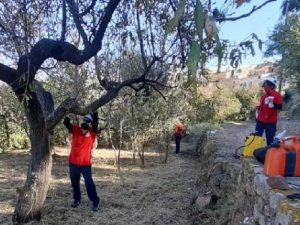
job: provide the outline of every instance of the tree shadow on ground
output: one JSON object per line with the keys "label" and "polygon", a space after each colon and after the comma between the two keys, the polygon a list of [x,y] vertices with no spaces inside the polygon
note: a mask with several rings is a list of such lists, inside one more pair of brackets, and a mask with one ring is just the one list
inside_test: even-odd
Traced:
{"label": "tree shadow on ground", "polygon": [[[146,155],[146,169],[141,169],[139,164],[134,166],[132,158],[128,157],[121,158],[121,174],[125,177],[127,185],[121,185],[120,178],[116,168],[114,165],[114,160],[110,158],[106,159],[103,157],[95,156],[92,170],[94,180],[103,206],[117,210],[123,209],[125,203],[121,202],[113,197],[114,193],[118,193],[123,192],[122,197],[131,198],[127,195],[136,195],[140,196],[144,193],[138,190],[139,182],[136,178],[137,174],[142,173],[148,169],[160,164],[159,155]],[[0,218],[1,224],[11,224],[11,219],[17,199],[17,194],[16,189],[22,187],[25,181],[30,155],[29,151],[20,152],[7,152],[0,155]],[[72,191],[69,178],[68,157],[66,154],[57,154],[53,156],[53,163],[51,183],[44,207],[43,214],[48,216],[43,224],[65,224],[64,222],[60,223],[59,220],[66,221],[65,216],[74,216],[74,212],[81,214],[80,209],[72,209],[68,206],[72,198]],[[86,194],[83,178],[81,180],[81,188],[83,201],[81,211],[84,207],[84,217],[87,218],[92,215],[90,209],[90,203]],[[71,218],[72,224],[80,224]],[[84,222],[81,218],[81,225]],[[125,192],[132,189],[134,191]],[[101,190],[106,190],[103,194]],[[49,221],[50,217],[53,222]]]}

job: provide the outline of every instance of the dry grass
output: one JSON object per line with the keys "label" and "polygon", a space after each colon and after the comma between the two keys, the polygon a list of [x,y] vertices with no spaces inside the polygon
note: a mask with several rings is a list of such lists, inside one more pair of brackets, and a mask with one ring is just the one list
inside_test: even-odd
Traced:
{"label": "dry grass", "polygon": [[[97,150],[93,160],[93,177],[99,194],[101,199],[101,210],[95,213],[90,210],[90,203],[87,197],[83,183],[81,183],[82,193],[82,205],[76,209],[71,209],[69,206],[72,194],[68,173],[67,150],[63,148],[57,148],[54,160],[51,185],[45,204],[43,212],[43,219],[39,222],[32,222],[29,224],[73,224],[71,225],[80,224],[90,225],[94,224],[117,225],[161,225],[170,224],[174,225],[178,224],[182,225],[193,224],[189,217],[190,213],[191,201],[198,191],[197,182],[199,175],[200,169],[198,160],[189,155],[180,155],[178,156],[171,154],[167,164],[160,163],[158,154],[150,151],[146,153],[146,168],[142,169],[137,165],[133,165],[131,153],[127,151],[122,151],[121,159],[122,165],[122,173],[125,180],[124,185],[121,185],[120,179],[114,164],[114,152],[111,150]],[[16,200],[17,195],[15,189],[23,185],[26,175],[27,165],[29,157],[28,152],[22,151],[0,154],[0,224],[11,224],[11,218]]]}

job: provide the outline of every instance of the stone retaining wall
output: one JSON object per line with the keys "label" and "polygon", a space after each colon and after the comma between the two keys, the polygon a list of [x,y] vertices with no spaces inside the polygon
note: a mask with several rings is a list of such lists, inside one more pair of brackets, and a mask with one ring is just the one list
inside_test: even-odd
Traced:
{"label": "stone retaining wall", "polygon": [[249,174],[249,178],[254,180],[250,185],[252,186],[254,193],[253,192],[250,194],[254,194],[253,219],[255,224],[264,225],[289,225],[300,224],[300,201],[295,201],[289,200],[286,196],[293,193],[300,193],[300,178],[293,177],[291,178],[285,178],[289,186],[290,190],[279,190],[273,189],[268,185],[267,181],[268,177],[264,175],[262,165],[253,159],[243,159],[243,171],[246,177]]}
{"label": "stone retaining wall", "polygon": [[[300,193],[300,178],[293,177],[291,178],[284,178],[287,180],[290,189],[285,191],[272,189],[267,182],[268,177],[265,176],[263,172],[263,166],[254,159],[246,159],[236,160],[229,157],[219,157],[211,164],[213,172],[210,176],[207,187],[209,191],[220,197],[220,200],[214,205],[214,210],[219,210],[218,215],[220,218],[216,224],[217,225],[225,224],[236,225],[240,224],[249,225],[300,225],[300,201],[287,200],[286,195],[294,193]],[[223,224],[226,218],[230,220]],[[208,208],[205,210],[213,210]]]}

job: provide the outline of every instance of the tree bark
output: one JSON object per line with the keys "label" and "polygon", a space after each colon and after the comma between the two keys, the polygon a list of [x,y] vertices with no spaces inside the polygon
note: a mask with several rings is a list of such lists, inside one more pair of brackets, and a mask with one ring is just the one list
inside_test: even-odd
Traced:
{"label": "tree bark", "polygon": [[[52,164],[49,135],[60,120],[69,112],[78,110],[82,115],[93,111],[105,104],[117,96],[120,89],[131,84],[130,82],[122,84],[85,108],[76,108],[76,101],[73,99],[66,100],[61,107],[54,111],[51,93],[45,91],[39,83],[35,82],[35,77],[42,64],[49,58],[53,58],[59,61],[66,61],[75,65],[80,65],[87,61],[101,50],[102,46],[102,41],[109,23],[113,14],[121,0],[109,0],[101,17],[93,39],[90,43],[87,40],[83,50],[79,50],[76,46],[63,40],[65,35],[63,31],[61,40],[56,40],[44,38],[40,40],[31,48],[30,52],[20,57],[18,63],[17,70],[0,63],[0,81],[3,81],[13,88],[16,95],[24,104],[30,129],[31,153],[31,159],[28,170],[25,185],[18,191],[19,195],[13,218],[13,224],[20,224],[30,221],[34,219],[39,220],[41,217],[41,211],[47,194],[51,172]],[[73,18],[79,33],[86,37],[85,31],[80,29],[81,24],[77,24],[78,20]],[[89,8],[94,6],[95,1]],[[31,92],[30,89],[37,89]],[[67,0],[72,4],[72,0]]]}
{"label": "tree bark", "polygon": [[31,159],[27,174],[27,179],[24,186],[18,191],[19,195],[18,200],[13,217],[13,224],[21,224],[33,220],[40,220],[41,216],[41,212],[47,193],[51,174],[52,162],[51,151],[49,143],[49,133],[46,127],[41,105],[40,104],[37,95],[34,93],[30,93],[31,98],[24,103],[27,110],[27,117],[30,128],[31,154]]}
{"label": "tree bark", "polygon": [[164,163],[167,163],[169,155],[170,140],[170,136],[171,136],[170,132],[167,131],[163,134],[165,134],[165,144],[166,142],[165,151],[165,156]]}
{"label": "tree bark", "polygon": [[9,149],[10,149],[10,134],[9,129],[8,122],[6,118],[4,118],[4,124],[6,136],[6,148]]}
{"label": "tree bark", "polygon": [[143,143],[142,142],[141,147],[138,154],[139,154],[139,156],[141,160],[141,168],[145,168],[145,158],[144,153],[145,147],[145,143]]}

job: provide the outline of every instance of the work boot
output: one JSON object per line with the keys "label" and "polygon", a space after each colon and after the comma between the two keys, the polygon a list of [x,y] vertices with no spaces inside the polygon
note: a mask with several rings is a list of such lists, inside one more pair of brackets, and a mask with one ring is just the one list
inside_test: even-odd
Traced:
{"label": "work boot", "polygon": [[70,207],[75,208],[76,208],[80,205],[80,201],[74,201],[70,206]]}
{"label": "work boot", "polygon": [[98,204],[92,206],[92,211],[95,212],[99,211],[100,207],[100,206],[99,202]]}

